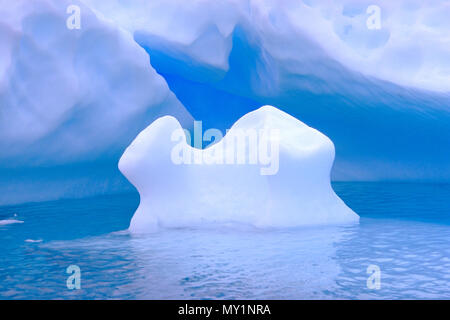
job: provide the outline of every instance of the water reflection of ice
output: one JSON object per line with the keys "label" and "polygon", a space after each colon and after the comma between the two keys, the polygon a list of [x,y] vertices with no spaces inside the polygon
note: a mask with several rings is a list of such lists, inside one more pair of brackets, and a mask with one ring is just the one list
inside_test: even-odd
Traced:
{"label": "water reflection of ice", "polygon": [[[342,271],[337,280],[338,287],[335,294],[340,297],[356,299],[450,299],[450,226],[411,221],[376,219],[362,219],[360,227],[356,228],[348,228],[346,235],[338,245],[336,255]],[[373,264],[379,266],[381,271],[381,290],[370,290],[364,285],[368,275],[366,271],[367,266]]]}
{"label": "water reflection of ice", "polygon": [[185,229],[169,230],[146,236],[136,237],[125,234],[115,234],[83,240],[52,242],[45,245],[45,249],[58,252],[61,259],[67,261],[72,257],[82,258],[78,263],[83,273],[83,290],[86,297],[154,299],[178,298],[183,299],[225,298],[234,299],[259,299],[264,298],[283,299],[324,298],[336,290],[336,278],[341,271],[335,258],[336,250],[335,244],[343,237],[342,227],[316,227],[286,230]]}
{"label": "water reflection of ice", "polygon": [[[363,218],[360,225],[270,230],[235,228],[184,229],[165,230],[145,236],[131,236],[126,232],[122,232],[76,240],[26,244],[28,257],[34,256],[33,268],[25,270],[16,267],[18,276],[7,280],[9,297],[33,296],[42,298],[127,299],[204,299],[208,298],[229,299],[359,299],[450,298],[450,226],[410,221],[375,219]],[[71,264],[79,265],[82,273],[82,290],[69,291],[65,286],[67,275],[64,270]],[[367,288],[367,267],[373,264],[381,268],[381,290],[371,290]]]}

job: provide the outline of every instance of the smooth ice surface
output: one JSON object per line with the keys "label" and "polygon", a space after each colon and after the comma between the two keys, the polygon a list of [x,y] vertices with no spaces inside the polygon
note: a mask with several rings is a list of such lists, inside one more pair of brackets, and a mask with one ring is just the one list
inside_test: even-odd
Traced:
{"label": "smooth ice surface", "polygon": [[[75,197],[83,193],[78,186],[81,181],[97,186],[87,194],[101,193],[117,189],[117,185],[128,185],[120,178],[115,166],[106,175],[102,173],[109,163],[116,163],[125,146],[129,144],[133,137],[157,117],[168,114],[176,115],[182,121],[187,120],[191,121],[191,117],[169,89],[165,81],[149,64],[148,54],[133,39],[132,35],[116,26],[96,16],[89,8],[78,1],[42,0],[33,1],[20,0],[16,1],[0,1],[0,148],[1,204],[61,197]],[[66,12],[69,5],[78,5],[80,9],[80,29],[69,29],[66,24],[71,14]],[[73,169],[82,165],[85,167],[74,176]]]}
{"label": "smooth ice surface", "polygon": [[[269,227],[280,227],[357,222],[359,218],[334,192],[330,184],[330,172],[334,158],[334,145],[328,138],[316,130],[276,108],[269,106],[265,106],[244,116],[235,123],[224,138],[215,144],[205,149],[196,149],[186,143],[186,138],[178,121],[172,117],[164,117],[157,120],[142,132],[138,136],[126,150],[119,163],[119,169],[138,190],[141,198],[139,207],[131,221],[129,229],[132,233],[150,232],[160,227],[175,227],[222,223],[226,224],[241,223]],[[276,132],[278,136],[271,136],[272,163],[250,163],[252,148],[249,137],[243,145],[243,162],[227,162],[228,158],[220,162],[206,162],[218,155],[230,155],[237,161],[239,144],[236,138],[239,132],[267,133]],[[174,161],[173,153],[191,154],[192,163],[178,163]],[[181,132],[182,138],[181,148],[179,140],[174,140],[174,133]],[[263,148],[260,144],[255,147],[261,152]],[[263,142],[262,135],[258,137],[258,143]]]}

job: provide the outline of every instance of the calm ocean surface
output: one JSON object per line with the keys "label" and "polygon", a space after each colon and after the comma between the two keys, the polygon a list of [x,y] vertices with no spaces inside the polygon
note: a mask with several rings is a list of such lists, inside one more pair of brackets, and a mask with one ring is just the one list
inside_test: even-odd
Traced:
{"label": "calm ocean surface", "polygon": [[[172,229],[145,236],[130,236],[126,230],[139,201],[138,194],[124,194],[72,200],[65,200],[0,207],[0,298],[5,299],[382,299],[450,299],[450,184],[366,183],[334,183],[334,189],[349,206],[361,216],[360,225],[265,230],[242,226],[230,228],[222,227],[202,229]],[[81,290],[69,290],[66,285],[67,276],[66,269],[71,264],[81,268]],[[367,284],[369,265],[376,265],[381,271],[380,289],[369,289]]]}

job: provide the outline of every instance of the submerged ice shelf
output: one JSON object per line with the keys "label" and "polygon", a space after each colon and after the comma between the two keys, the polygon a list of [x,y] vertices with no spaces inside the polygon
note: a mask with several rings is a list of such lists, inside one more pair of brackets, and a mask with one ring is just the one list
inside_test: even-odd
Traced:
{"label": "submerged ice shelf", "polygon": [[205,149],[192,148],[186,141],[182,127],[175,118],[168,116],[159,118],[143,131],[138,136],[126,150],[119,162],[119,169],[138,190],[141,198],[140,204],[130,223],[130,232],[141,233],[154,231],[161,227],[195,226],[213,223],[241,223],[264,227],[280,227],[357,222],[359,218],[334,192],[330,183],[330,173],[335,153],[333,143],[323,134],[280,110],[270,106],[265,106],[240,118],[220,141]]}

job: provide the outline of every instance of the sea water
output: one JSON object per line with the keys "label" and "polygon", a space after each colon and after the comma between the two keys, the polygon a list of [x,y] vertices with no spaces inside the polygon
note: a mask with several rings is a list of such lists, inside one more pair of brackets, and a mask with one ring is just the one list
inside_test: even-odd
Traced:
{"label": "sea water", "polygon": [[[334,183],[334,189],[349,206],[361,216],[360,224],[348,226],[324,226],[282,229],[260,229],[243,225],[226,225],[197,228],[168,229],[144,236],[132,236],[126,230],[139,201],[139,194],[133,193],[0,207],[0,231],[0,298],[5,299],[418,299],[450,299],[450,184],[370,183]],[[80,268],[80,289],[69,289],[67,268],[74,265]],[[380,286],[371,285],[375,274]]]}

